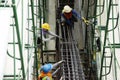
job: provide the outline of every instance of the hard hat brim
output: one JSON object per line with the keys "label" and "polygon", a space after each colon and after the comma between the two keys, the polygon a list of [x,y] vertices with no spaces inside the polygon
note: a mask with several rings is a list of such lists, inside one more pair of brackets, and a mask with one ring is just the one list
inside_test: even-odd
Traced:
{"label": "hard hat brim", "polygon": [[72,9],[69,5],[68,5],[64,6],[64,7],[62,11],[64,13],[69,13],[73,10]]}
{"label": "hard hat brim", "polygon": [[43,25],[42,23],[42,28],[48,30],[50,30],[50,25],[48,23],[44,23]]}
{"label": "hard hat brim", "polygon": [[71,7],[70,9],[66,10],[64,8],[62,12],[65,13],[70,13],[72,11]]}

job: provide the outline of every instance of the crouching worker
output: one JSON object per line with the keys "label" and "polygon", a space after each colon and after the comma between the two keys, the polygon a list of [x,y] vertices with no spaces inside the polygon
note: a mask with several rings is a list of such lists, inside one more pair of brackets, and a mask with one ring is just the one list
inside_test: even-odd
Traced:
{"label": "crouching worker", "polygon": [[77,22],[78,20],[79,19],[83,21],[84,21],[84,23],[88,24],[89,22],[89,21],[85,19],[86,18],[80,16],[77,12],[68,5],[65,5],[62,11],[61,18],[61,23],[63,27],[65,24],[71,27],[75,26],[74,25],[74,22]]}
{"label": "crouching worker", "polygon": [[[56,74],[59,69],[58,65],[59,66],[62,62],[63,64],[64,60],[62,60],[54,64],[49,64],[51,63],[46,64],[41,67],[39,77],[38,75],[38,80],[53,80],[52,77]],[[56,69],[54,72],[51,70]],[[57,67],[58,67],[58,68],[57,69]]]}

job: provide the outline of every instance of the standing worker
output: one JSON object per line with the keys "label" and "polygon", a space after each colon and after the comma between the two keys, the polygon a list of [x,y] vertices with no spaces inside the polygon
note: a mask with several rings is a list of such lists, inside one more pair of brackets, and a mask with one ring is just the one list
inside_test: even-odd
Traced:
{"label": "standing worker", "polygon": [[49,63],[42,66],[40,70],[41,70],[41,71],[38,77],[38,80],[52,80],[52,76],[56,74],[57,73],[56,70],[54,74],[54,71],[52,74],[52,69],[56,69],[57,71],[59,70],[55,68],[57,68],[60,64],[64,62],[64,60],[62,60],[54,64]]}
{"label": "standing worker", "polygon": [[90,22],[87,20],[83,17],[82,17],[74,10],[68,5],[65,5],[62,11],[61,18],[61,23],[63,27],[66,23],[68,26],[74,27],[72,26],[74,26],[74,22],[77,22],[78,21],[77,18],[81,20],[82,20],[87,24]]}

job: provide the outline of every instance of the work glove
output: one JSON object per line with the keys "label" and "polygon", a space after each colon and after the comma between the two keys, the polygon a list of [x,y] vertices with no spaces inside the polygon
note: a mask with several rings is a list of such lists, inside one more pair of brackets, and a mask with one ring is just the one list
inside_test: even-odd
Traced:
{"label": "work glove", "polygon": [[89,25],[90,23],[90,21],[85,19],[83,16],[82,19],[83,20],[85,24]]}

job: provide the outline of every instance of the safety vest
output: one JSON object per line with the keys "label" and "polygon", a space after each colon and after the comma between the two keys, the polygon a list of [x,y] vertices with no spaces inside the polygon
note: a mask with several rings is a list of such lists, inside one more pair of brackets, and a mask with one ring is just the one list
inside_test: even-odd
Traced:
{"label": "safety vest", "polygon": [[42,79],[43,80],[46,76],[50,78],[50,80],[52,80],[52,73],[50,72],[47,73],[41,72],[39,76],[38,75],[38,80]]}
{"label": "safety vest", "polygon": [[50,79],[48,80],[52,80],[52,77],[51,77],[45,76],[47,77],[42,78],[42,80],[47,80],[48,77]]}

